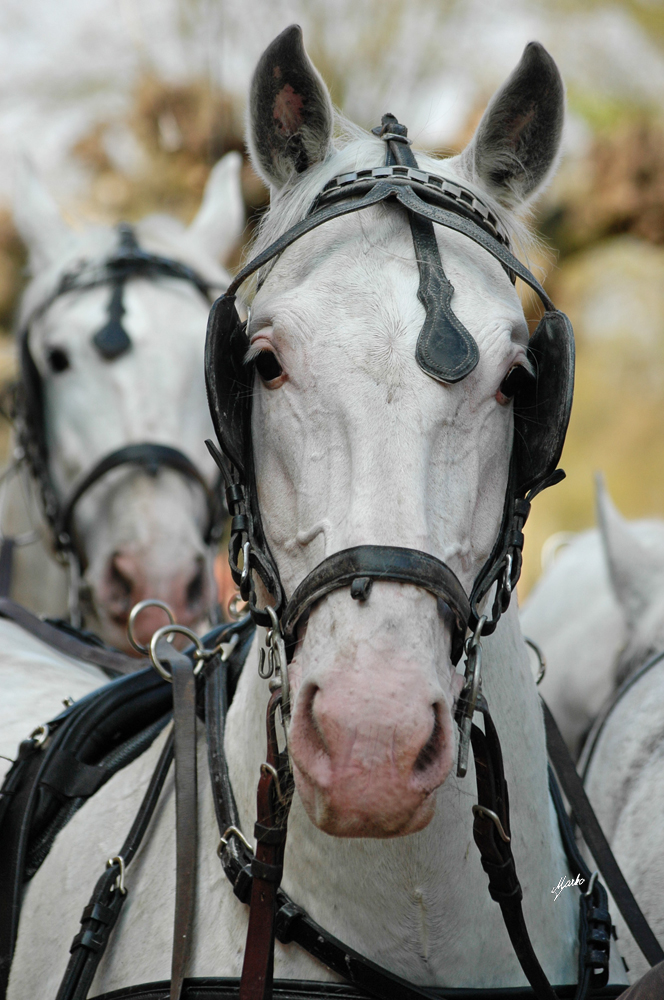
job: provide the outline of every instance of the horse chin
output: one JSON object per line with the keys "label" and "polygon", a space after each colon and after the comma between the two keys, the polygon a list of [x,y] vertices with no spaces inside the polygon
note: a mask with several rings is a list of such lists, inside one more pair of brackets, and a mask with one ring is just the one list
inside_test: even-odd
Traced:
{"label": "horse chin", "polygon": [[392,809],[388,812],[358,806],[354,809],[344,802],[335,802],[334,798],[314,784],[295,765],[294,770],[296,787],[309,819],[321,831],[331,836],[342,838],[362,838],[385,839],[400,837],[419,832],[427,827],[434,816],[437,798],[435,789],[425,793],[417,804],[405,801],[402,808],[397,810]]}

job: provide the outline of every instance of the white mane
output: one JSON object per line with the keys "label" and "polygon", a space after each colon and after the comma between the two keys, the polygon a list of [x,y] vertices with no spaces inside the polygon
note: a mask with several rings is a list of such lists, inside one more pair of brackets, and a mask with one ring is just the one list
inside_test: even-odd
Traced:
{"label": "white mane", "polygon": [[[270,209],[263,217],[250,251],[250,256],[257,255],[291,227],[305,217],[312,203],[328,181],[342,173],[382,166],[385,156],[385,142],[353,123],[337,112],[335,120],[336,141],[333,152],[326,160],[308,169],[304,175],[296,175],[293,181],[280,189],[272,188]],[[538,241],[525,223],[513,212],[501,205],[482,188],[472,182],[458,169],[460,157],[440,159],[418,149],[415,154],[421,168],[449,180],[460,183],[479,197],[492,211],[508,232],[514,249],[526,258]]]}

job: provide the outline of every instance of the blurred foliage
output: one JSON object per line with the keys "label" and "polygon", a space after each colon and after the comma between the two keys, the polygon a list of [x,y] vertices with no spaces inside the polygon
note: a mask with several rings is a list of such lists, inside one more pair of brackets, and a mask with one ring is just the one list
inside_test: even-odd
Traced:
{"label": "blurred foliage", "polygon": [[[92,179],[85,208],[87,213],[107,221],[134,220],[152,212],[167,212],[189,222],[198,208],[211,168],[221,156],[232,150],[244,151],[242,113],[233,98],[200,81],[174,86],[148,74],[139,81],[130,110],[124,119],[99,123],[74,146],[73,153],[85,166]],[[248,164],[242,176],[244,194],[249,210],[265,205],[267,192]]]}
{"label": "blurred foliage", "polygon": [[664,244],[664,122],[641,112],[627,116],[620,116],[612,126],[604,128],[596,134],[587,155],[575,170],[569,170],[566,179],[564,167],[554,201],[540,219],[540,229],[563,257],[614,235],[629,233],[655,244]]}

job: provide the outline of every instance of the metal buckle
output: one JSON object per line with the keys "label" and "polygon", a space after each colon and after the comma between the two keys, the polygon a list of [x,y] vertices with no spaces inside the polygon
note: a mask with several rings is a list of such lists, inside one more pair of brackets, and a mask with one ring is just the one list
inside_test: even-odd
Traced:
{"label": "metal buckle", "polygon": [[476,804],[472,806],[472,812],[474,816],[481,815],[490,819],[494,824],[500,836],[505,843],[509,843],[511,839],[505,832],[500,819],[495,812],[481,805]]}
{"label": "metal buckle", "polygon": [[125,862],[123,857],[118,855],[112,858],[108,859],[106,867],[111,868],[117,864],[119,867],[119,873],[110,891],[118,890],[123,895],[127,895],[127,890],[124,883],[125,875]]}
{"label": "metal buckle", "polygon": [[467,772],[472,721],[481,685],[481,675],[482,653],[481,637],[484,626],[487,621],[487,616],[482,614],[474,633],[467,639],[465,644],[466,660],[465,682],[458,700],[458,714],[457,723],[460,731],[459,738],[457,769],[457,777],[464,778]]}
{"label": "metal buckle", "polygon": [[224,832],[220,839],[217,849],[217,855],[221,858],[221,853],[224,848],[228,846],[229,838],[232,836],[236,837],[242,843],[252,856],[254,855],[254,850],[252,846],[241,831],[235,826],[229,826]]}

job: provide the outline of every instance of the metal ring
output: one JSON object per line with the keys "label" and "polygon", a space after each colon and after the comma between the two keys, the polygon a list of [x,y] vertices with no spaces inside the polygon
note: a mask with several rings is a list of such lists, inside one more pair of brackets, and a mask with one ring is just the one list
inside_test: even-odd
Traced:
{"label": "metal ring", "polygon": [[[149,653],[152,664],[155,669],[164,680],[171,682],[172,678],[171,673],[167,671],[157,656],[157,645],[160,640],[171,634],[180,634],[190,639],[196,645],[196,652],[201,652],[205,650],[199,636],[192,630],[185,626],[176,623],[166,625],[156,631],[153,635],[150,644]],[[203,658],[199,658],[197,663],[193,668],[193,672],[196,677],[201,670],[205,661]]]}
{"label": "metal ring", "polygon": [[545,676],[547,666],[546,659],[541,649],[537,643],[524,635],[524,640],[526,643],[535,653],[539,662],[539,671],[536,680],[536,685],[539,685]]}
{"label": "metal ring", "polygon": [[48,724],[45,724],[38,727],[32,732],[30,736],[36,748],[41,747],[49,735],[50,730]]}
{"label": "metal ring", "polygon": [[120,870],[115,882],[114,886],[110,887],[112,892],[115,889],[119,890],[122,895],[126,895],[127,891],[124,883],[125,873],[125,862],[123,857],[118,855],[112,858],[108,859],[106,869],[114,867],[117,864]]}
{"label": "metal ring", "polygon": [[229,600],[227,608],[228,613],[233,620],[237,621],[244,617],[246,612],[247,602],[244,601],[240,593],[238,592]]}
{"label": "metal ring", "polygon": [[144,655],[150,655],[150,651],[149,647],[143,645],[136,640],[134,634],[134,627],[136,619],[141,612],[149,607],[158,607],[166,613],[170,621],[171,625],[175,624],[175,616],[172,610],[165,602],[155,599],[147,599],[135,604],[130,613],[127,628],[127,633],[130,644],[136,651]]}

